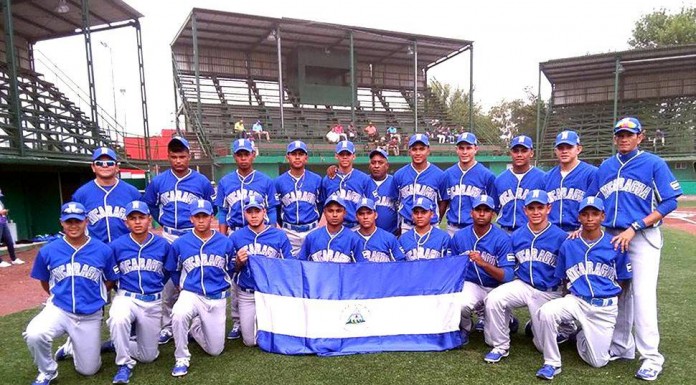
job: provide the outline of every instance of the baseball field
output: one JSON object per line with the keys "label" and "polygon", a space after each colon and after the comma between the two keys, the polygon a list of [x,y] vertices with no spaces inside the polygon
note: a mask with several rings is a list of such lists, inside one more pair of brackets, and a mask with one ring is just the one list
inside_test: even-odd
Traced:
{"label": "baseball field", "polygon": [[[244,347],[240,340],[228,341],[224,353],[218,357],[207,356],[195,343],[191,344],[193,357],[189,374],[179,380],[170,376],[173,363],[173,342],[161,348],[159,359],[153,363],[138,365],[131,380],[131,384],[170,384],[174,383],[205,384],[415,384],[528,384],[540,381],[533,375],[543,362],[541,354],[535,350],[531,341],[521,331],[513,337],[510,356],[498,364],[485,364],[482,359],[488,350],[483,341],[483,333],[473,333],[469,345],[457,350],[438,353],[390,353],[323,358],[312,356],[293,357],[265,353],[256,348]],[[657,382],[665,384],[688,384],[693,382],[696,371],[696,335],[693,331],[693,322],[695,314],[696,282],[693,274],[696,235],[672,226],[666,226],[659,285],[659,319],[662,338],[661,349],[666,358],[665,369]],[[21,335],[28,322],[40,310],[36,308],[0,317],[0,384],[28,384],[36,377],[36,371]],[[563,358],[563,373],[552,381],[558,384],[622,384],[641,383],[632,376],[639,365],[636,361],[616,361],[601,369],[594,369],[582,362],[571,344],[563,344],[561,351]],[[76,374],[71,360],[60,362],[57,384],[108,384],[115,372],[114,353],[103,354],[102,370],[89,379]],[[1,297],[21,300],[25,294],[21,289],[12,291],[0,281]],[[517,311],[523,325],[527,318],[524,311]],[[24,285],[40,285],[31,279],[24,279]],[[55,349],[62,339],[53,344]]]}

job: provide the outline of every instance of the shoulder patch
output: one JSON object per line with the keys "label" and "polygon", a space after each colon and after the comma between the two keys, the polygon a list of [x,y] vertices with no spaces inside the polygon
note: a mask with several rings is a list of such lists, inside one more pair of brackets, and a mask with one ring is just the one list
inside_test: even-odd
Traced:
{"label": "shoulder patch", "polygon": [[671,186],[674,191],[675,189],[675,191],[680,189],[680,185],[678,181],[676,180],[672,182],[671,181],[670,186]]}

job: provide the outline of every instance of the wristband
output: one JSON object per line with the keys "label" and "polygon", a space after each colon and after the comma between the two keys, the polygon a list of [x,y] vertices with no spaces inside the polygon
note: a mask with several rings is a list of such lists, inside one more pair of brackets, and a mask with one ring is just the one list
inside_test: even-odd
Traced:
{"label": "wristband", "polygon": [[635,231],[639,231],[645,228],[646,226],[645,222],[641,219],[636,221],[635,221],[631,224],[631,228]]}

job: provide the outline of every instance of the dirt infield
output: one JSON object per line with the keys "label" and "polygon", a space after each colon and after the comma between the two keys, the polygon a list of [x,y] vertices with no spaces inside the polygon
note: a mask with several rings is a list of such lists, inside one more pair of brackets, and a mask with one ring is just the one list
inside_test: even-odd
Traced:
{"label": "dirt infield", "polygon": [[671,228],[675,228],[684,231],[688,232],[693,235],[696,235],[696,208],[679,208],[668,215],[665,219],[665,225]]}
{"label": "dirt infield", "polygon": [[[0,316],[6,315],[35,307],[44,302],[48,297],[37,280],[30,277],[30,271],[39,248],[38,246],[24,251],[18,252],[17,256],[27,262],[22,265],[14,265],[10,267],[0,269],[0,305]],[[2,260],[9,261],[9,256],[5,253]]]}

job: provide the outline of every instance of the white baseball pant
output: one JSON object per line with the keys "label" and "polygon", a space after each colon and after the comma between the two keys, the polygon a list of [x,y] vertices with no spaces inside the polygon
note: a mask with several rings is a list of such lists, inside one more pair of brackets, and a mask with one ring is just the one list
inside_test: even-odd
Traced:
{"label": "white baseball pant", "polygon": [[189,361],[191,356],[188,346],[188,336],[190,331],[192,336],[205,352],[213,356],[221,354],[224,348],[225,338],[226,310],[226,299],[212,299],[184,290],[180,294],[172,313],[172,324],[175,343],[175,359]]}
{"label": "white baseball pant", "polygon": [[576,336],[578,353],[583,360],[593,367],[604,367],[609,361],[609,348],[611,341],[607,337],[613,333],[617,314],[617,297],[611,298],[612,304],[605,306],[595,306],[574,295],[569,294],[563,297],[549,301],[541,307],[538,314],[539,324],[536,330],[540,333],[540,337],[543,347],[544,363],[556,367],[561,367],[561,357],[557,341],[557,337],[561,324],[573,321],[579,323],[581,329]]}
{"label": "white baseball pant", "polygon": [[[162,306],[161,329],[166,330],[171,333],[172,331],[172,310],[174,305],[177,301],[179,293],[174,283],[169,279],[165,284],[162,291]],[[163,231],[162,234],[163,238],[169,242],[170,244],[180,237],[179,236]]]}
{"label": "white baseball pant", "polygon": [[456,232],[462,229],[462,228],[454,226],[450,224],[447,224],[447,232],[451,238],[452,237],[453,237]]}
{"label": "white baseball pant", "polygon": [[[162,312],[161,300],[147,302],[125,296],[120,292],[113,299],[109,312],[107,323],[116,354],[115,364],[119,366],[126,365],[131,368],[135,366],[137,361],[148,363],[153,361],[159,356],[158,341]],[[131,329],[135,322],[136,341],[130,341]]]}
{"label": "white baseball pant", "polygon": [[463,306],[461,312],[460,330],[471,332],[472,324],[471,318],[472,314],[478,314],[478,312],[483,306],[484,301],[488,293],[494,288],[485,287],[465,280],[462,292]]}
{"label": "white baseball pant", "polygon": [[403,217],[400,217],[400,227],[401,231],[400,235],[402,235],[411,230],[414,226],[406,221]]}
{"label": "white baseball pant", "polygon": [[243,342],[246,346],[256,346],[256,341],[257,326],[256,323],[256,313],[254,293],[239,289],[239,301],[240,325]]}
{"label": "white baseball pant", "polygon": [[43,310],[30,321],[23,336],[36,365],[41,373],[53,373],[59,368],[51,353],[53,340],[67,333],[71,339],[75,368],[78,373],[88,376],[94,375],[101,368],[101,359],[100,352],[101,346],[100,335],[103,310],[87,315],[80,315],[67,312],[54,305],[49,300]]}
{"label": "white baseball pant", "polygon": [[282,227],[281,229],[285,232],[290,242],[291,246],[291,251],[293,256],[297,256],[304,240],[309,232],[299,232],[289,229]]}
{"label": "white baseball pant", "polygon": [[485,299],[485,323],[484,332],[485,342],[494,348],[506,350],[510,350],[509,322],[511,318],[513,309],[528,306],[534,336],[533,341],[539,351],[543,351],[539,332],[538,309],[547,302],[561,296],[560,291],[541,291],[518,279],[515,279],[492,290]]}

